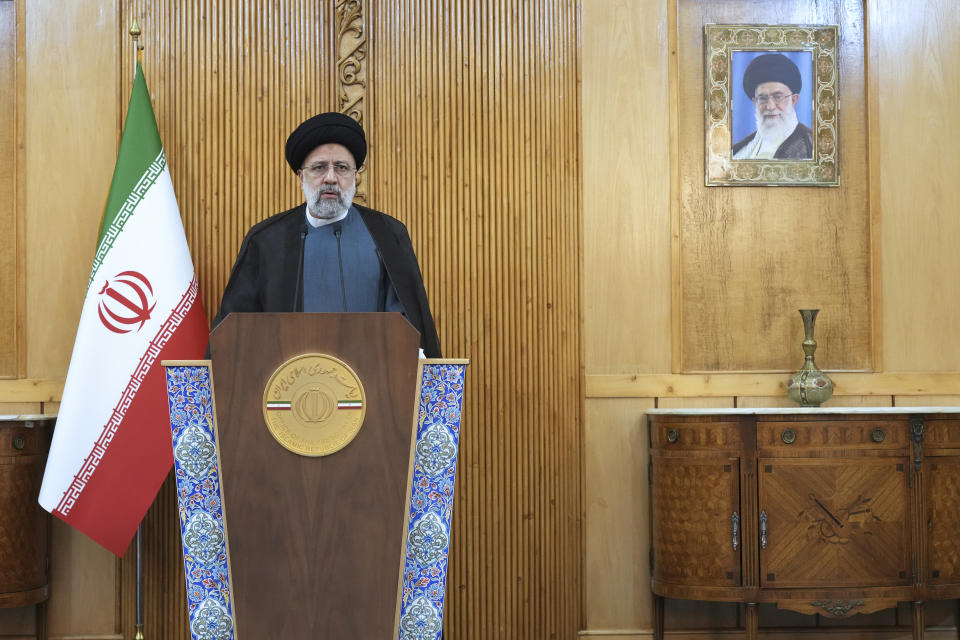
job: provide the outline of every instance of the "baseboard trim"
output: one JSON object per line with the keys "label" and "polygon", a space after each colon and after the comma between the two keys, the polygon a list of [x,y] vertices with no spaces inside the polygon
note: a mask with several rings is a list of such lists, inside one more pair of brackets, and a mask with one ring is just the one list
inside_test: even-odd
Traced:
{"label": "baseboard trim", "polygon": [[[828,628],[820,627],[801,629],[759,629],[758,637],[765,640],[912,640],[913,636],[910,627],[886,628]],[[742,639],[745,633],[743,629],[713,629],[705,630],[665,631],[665,640],[715,640]],[[583,630],[577,635],[581,638],[601,638],[605,640],[653,640],[653,630]],[[954,628],[928,627],[924,634],[925,640],[958,640],[958,631]]]}

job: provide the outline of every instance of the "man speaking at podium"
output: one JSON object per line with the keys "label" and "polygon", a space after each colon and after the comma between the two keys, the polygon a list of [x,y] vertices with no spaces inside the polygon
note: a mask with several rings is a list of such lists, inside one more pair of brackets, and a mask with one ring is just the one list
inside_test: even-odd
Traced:
{"label": "man speaking at podium", "polygon": [[230,312],[360,312],[399,311],[421,334],[421,348],[427,357],[442,356],[418,261],[405,226],[393,217],[353,203],[358,169],[366,158],[367,146],[363,128],[349,116],[331,111],[313,117],[300,124],[287,139],[284,155],[299,180],[306,202],[289,210],[274,215],[253,226],[243,240],[213,324],[217,326]]}

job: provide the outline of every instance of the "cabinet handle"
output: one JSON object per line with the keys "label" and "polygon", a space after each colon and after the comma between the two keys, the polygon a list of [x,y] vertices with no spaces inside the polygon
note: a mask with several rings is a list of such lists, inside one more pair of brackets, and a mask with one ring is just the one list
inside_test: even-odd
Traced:
{"label": "cabinet handle", "polygon": [[668,430],[666,437],[668,442],[672,444],[678,442],[679,438],[679,434],[677,430],[672,428]]}
{"label": "cabinet handle", "polygon": [[761,545],[761,549],[766,549],[767,545],[767,529],[768,517],[765,511],[766,510],[762,510],[760,516],[760,533],[761,537],[760,541]]}
{"label": "cabinet handle", "polygon": [[883,428],[877,427],[872,431],[871,436],[873,442],[878,443],[882,443],[885,439],[885,432]]}
{"label": "cabinet handle", "polygon": [[732,542],[733,550],[736,551],[739,549],[739,534],[740,520],[737,512],[735,510],[731,516],[732,532]]}
{"label": "cabinet handle", "polygon": [[13,447],[18,450],[23,450],[26,444],[26,440],[23,435],[19,435],[14,436],[12,443]]}
{"label": "cabinet handle", "polygon": [[784,443],[788,445],[794,443],[796,440],[796,433],[794,429],[788,428],[783,431],[781,435],[781,439]]}

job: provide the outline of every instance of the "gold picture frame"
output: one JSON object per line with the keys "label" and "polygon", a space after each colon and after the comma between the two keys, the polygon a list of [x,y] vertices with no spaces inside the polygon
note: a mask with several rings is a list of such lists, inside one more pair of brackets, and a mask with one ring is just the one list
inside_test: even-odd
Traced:
{"label": "gold picture frame", "polygon": [[[712,24],[704,26],[704,59],[706,130],[705,151],[706,186],[839,186],[838,140],[839,76],[838,25],[747,25]],[[759,68],[771,61],[792,67],[805,81],[789,94],[749,95],[744,78],[758,78],[749,67]],[[790,118],[780,131],[786,132],[795,114],[798,122],[786,141],[778,145],[781,133],[772,128],[766,140],[756,134],[765,118],[761,113],[767,104],[780,106],[782,100]],[[755,135],[748,133],[751,126]]]}

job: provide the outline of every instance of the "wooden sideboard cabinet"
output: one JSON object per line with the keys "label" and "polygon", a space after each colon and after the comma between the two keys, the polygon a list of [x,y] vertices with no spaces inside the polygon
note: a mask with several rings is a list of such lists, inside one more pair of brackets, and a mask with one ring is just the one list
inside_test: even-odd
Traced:
{"label": "wooden sideboard cabinet", "polygon": [[648,412],[652,591],[655,597],[654,638],[663,639],[663,597],[745,603],[747,639],[757,639],[757,603],[776,603],[779,607],[803,613],[845,617],[896,606],[901,601],[912,603],[914,639],[923,638],[923,601],[960,598],[960,407],[916,407],[912,408],[832,408],[693,410],[652,410]]}

